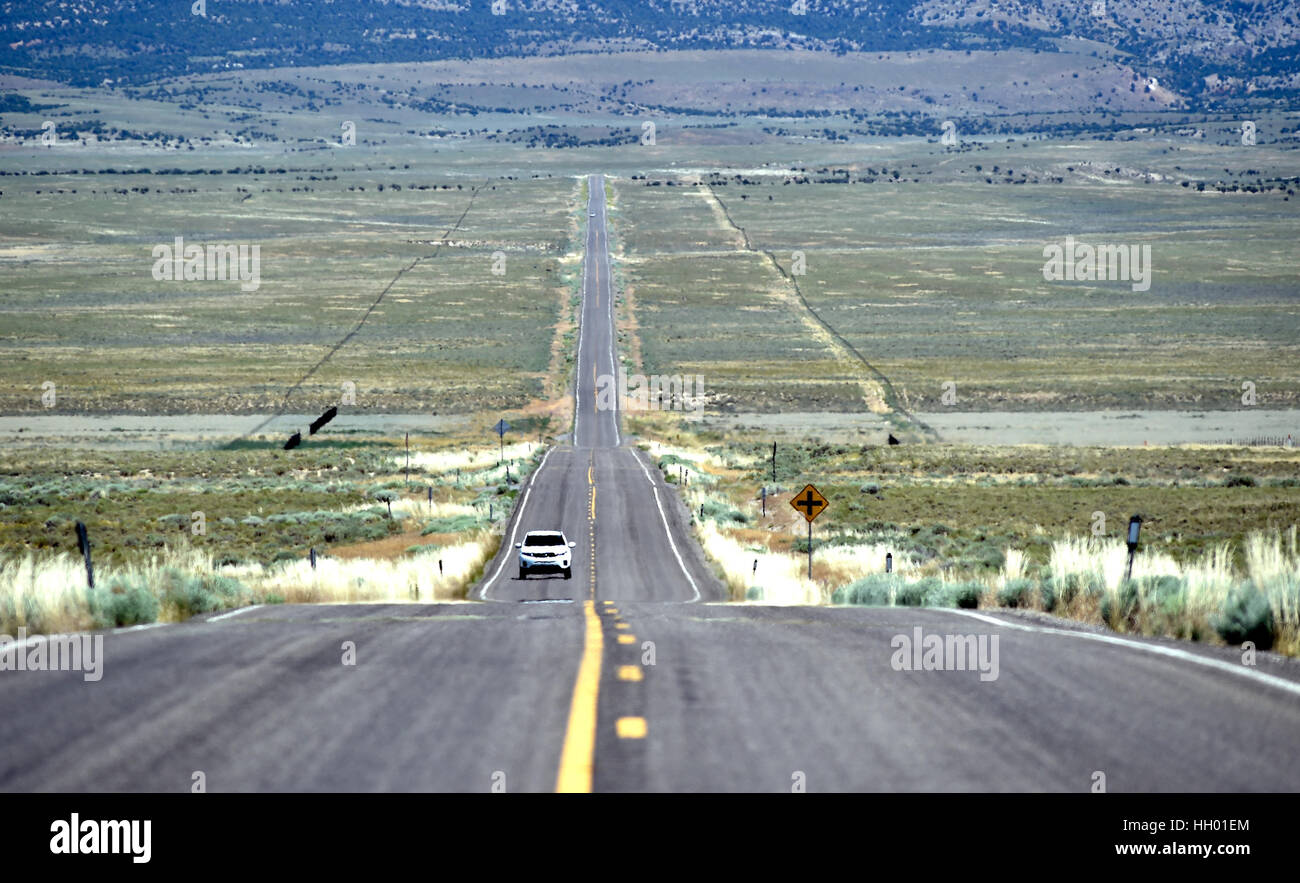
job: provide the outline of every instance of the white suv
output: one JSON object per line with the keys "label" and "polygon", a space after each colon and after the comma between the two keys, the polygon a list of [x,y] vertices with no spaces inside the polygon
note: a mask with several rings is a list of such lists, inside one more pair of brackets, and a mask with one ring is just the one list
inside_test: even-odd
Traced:
{"label": "white suv", "polygon": [[521,543],[514,544],[519,551],[518,578],[524,580],[531,572],[561,572],[565,579],[570,579],[572,574],[570,550],[575,547],[575,543],[567,540],[562,531],[550,530],[528,531]]}

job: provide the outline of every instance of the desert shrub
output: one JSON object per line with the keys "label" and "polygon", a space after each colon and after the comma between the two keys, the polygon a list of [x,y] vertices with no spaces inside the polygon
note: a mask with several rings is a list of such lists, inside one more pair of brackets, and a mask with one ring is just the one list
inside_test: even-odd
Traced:
{"label": "desert shrub", "polygon": [[1186,586],[1184,579],[1170,575],[1161,576],[1144,578],[1141,582],[1141,596],[1146,604],[1157,608],[1164,612],[1175,612],[1181,609],[1185,598]]}
{"label": "desert shrub", "polygon": [[945,588],[941,580],[935,577],[928,577],[917,581],[900,584],[895,593],[895,606],[924,606],[934,603],[934,599],[940,599]]}
{"label": "desert shrub", "polygon": [[1253,476],[1241,474],[1233,474],[1226,477],[1221,484],[1225,487],[1256,487],[1256,481]]}
{"label": "desert shrub", "polygon": [[1059,600],[1054,583],[1049,579],[1045,580],[1040,580],[1037,584],[1040,604],[1045,611],[1050,612],[1055,610]]}
{"label": "desert shrub", "polygon": [[964,609],[974,609],[978,607],[979,599],[985,588],[983,584],[975,581],[952,583],[944,586],[942,591],[936,594],[932,599],[933,606],[946,606]]}
{"label": "desert shrub", "polygon": [[376,524],[368,524],[359,531],[359,539],[363,541],[375,541],[383,539],[387,537],[389,533],[388,529],[384,525]]}
{"label": "desert shrub", "polygon": [[159,611],[159,601],[139,577],[114,576],[104,588],[97,587],[90,595],[91,613],[97,628],[107,628],[155,622]]}
{"label": "desert shrub", "polygon": [[1106,594],[1106,587],[1104,583],[1104,577],[1100,574],[1095,573],[1087,575],[1082,581],[1082,592],[1087,597],[1098,598]]}
{"label": "desert shrub", "polygon": [[1032,581],[1027,579],[1014,579],[1006,582],[996,595],[999,606],[1009,608],[1020,608],[1028,606],[1031,602],[1034,585]]}
{"label": "desert shrub", "polygon": [[714,500],[707,500],[702,504],[704,517],[720,522],[727,523],[744,524],[748,522],[747,515],[723,502]]}
{"label": "desert shrub", "polygon": [[169,570],[163,573],[161,598],[162,602],[173,607],[182,618],[235,606],[247,599],[249,592],[237,579],[213,574],[189,574],[173,570]]}
{"label": "desert shrub", "polygon": [[1113,629],[1117,630],[1121,624],[1128,624],[1139,608],[1140,598],[1138,583],[1132,580],[1128,580],[1121,584],[1115,592],[1108,592],[1103,594],[1100,607],[1100,613],[1103,620]]}
{"label": "desert shrub", "polygon": [[473,515],[464,514],[460,515],[436,518],[427,522],[421,532],[422,536],[434,533],[451,533],[469,530],[478,526],[478,518]]}
{"label": "desert shrub", "polygon": [[896,581],[892,576],[883,574],[873,574],[855,581],[847,586],[836,589],[832,597],[832,602],[836,604],[871,606],[888,606],[890,602],[891,588]]}
{"label": "desert shrub", "polygon": [[1211,624],[1222,640],[1231,645],[1239,645],[1246,641],[1253,641],[1258,649],[1268,649],[1272,647],[1275,633],[1275,623],[1272,609],[1267,597],[1252,582],[1248,581],[1233,588],[1223,603],[1217,616],[1213,617]]}
{"label": "desert shrub", "polygon": [[1005,564],[1005,552],[1001,546],[988,540],[974,545],[969,552],[968,560],[978,567],[994,570],[1000,570]]}

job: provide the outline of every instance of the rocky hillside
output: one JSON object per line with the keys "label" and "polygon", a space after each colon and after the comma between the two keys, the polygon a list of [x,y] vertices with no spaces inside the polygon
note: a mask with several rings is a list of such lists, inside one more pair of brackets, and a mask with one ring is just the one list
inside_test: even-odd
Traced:
{"label": "rocky hillside", "polygon": [[1066,46],[1134,56],[1183,94],[1206,99],[1222,93],[1288,97],[1300,86],[1296,44],[1300,11],[1290,0],[1210,3],[1197,0],[701,0],[340,0],[329,3],[273,3],[244,0],[12,0],[0,4],[0,72],[84,85],[142,83],[173,75],[230,69],[642,49],[811,48],[829,52],[946,49],[992,51],[1016,47],[1052,52]]}

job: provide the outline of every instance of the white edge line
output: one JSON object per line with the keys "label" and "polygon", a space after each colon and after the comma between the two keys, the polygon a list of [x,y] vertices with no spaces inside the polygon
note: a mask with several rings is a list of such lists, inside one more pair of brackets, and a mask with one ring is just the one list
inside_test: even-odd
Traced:
{"label": "white edge line", "polygon": [[[615,344],[617,335],[612,290],[612,262],[609,255],[607,232],[608,228],[606,214],[604,176],[600,175],[601,210],[597,220],[601,221],[601,232],[605,246],[602,250],[604,254],[606,266],[605,283],[609,316],[609,326],[610,330],[609,349],[611,377],[618,378],[618,368],[615,355]],[[611,413],[611,419],[614,431],[616,446],[621,446],[622,442],[619,427],[619,409],[618,392],[616,388],[615,399],[615,406]]]}
{"label": "white edge line", "polygon": [[256,604],[218,615],[205,620],[209,623],[216,622],[237,616],[246,612],[258,609],[264,606],[263,604]]}
{"label": "white edge line", "polygon": [[[576,448],[579,441],[580,420],[582,409],[580,389],[582,380],[582,357],[586,323],[585,318],[588,284],[590,272],[590,241],[592,233],[589,216],[587,222],[588,230],[587,241],[584,245],[582,292],[579,314],[579,336],[577,358],[575,363],[574,386],[574,399],[575,407],[572,443]],[[590,213],[592,196],[590,181],[590,175],[587,180],[589,195],[587,206],[588,215]]]}
{"label": "white edge line", "polygon": [[674,540],[669,526],[653,479],[635,450],[629,448],[628,451],[641,468],[651,486],[652,492],[664,526],[666,535],[674,555],[683,573],[691,584],[695,596],[688,603],[698,602],[701,598],[699,588],[683,561]]}
{"label": "white edge line", "polygon": [[951,608],[932,608],[936,610],[959,614],[1004,627],[1046,634],[1056,634],[1122,646],[1189,662],[1251,679],[1284,691],[1300,696],[1300,683],[1260,672],[1247,667],[1200,655],[1176,648],[1131,640],[1116,636],[1018,623],[966,610]]}
{"label": "white edge line", "polygon": [[536,477],[540,474],[551,454],[556,448],[549,448],[537,468],[529,477],[529,482],[519,508],[514,517],[510,537],[506,544],[507,552],[502,557],[497,569],[479,592],[479,598],[485,601],[491,600],[487,594],[488,590],[500,575],[510,554],[509,549],[513,547],[515,537],[524,514]]}
{"label": "white edge line", "polygon": [[175,624],[164,622],[152,622],[100,631],[86,631],[43,633],[26,636],[22,641],[13,641],[5,645],[6,652],[19,651],[39,642],[46,642],[52,637],[88,637],[96,635],[125,633],[150,629]]}

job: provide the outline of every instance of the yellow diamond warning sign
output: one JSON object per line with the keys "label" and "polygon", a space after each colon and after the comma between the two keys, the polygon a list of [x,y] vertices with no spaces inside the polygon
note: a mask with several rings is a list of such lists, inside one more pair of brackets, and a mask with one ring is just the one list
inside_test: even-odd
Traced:
{"label": "yellow diamond warning sign", "polygon": [[805,518],[810,523],[818,517],[829,505],[828,500],[810,483],[791,500],[791,505],[799,511]]}

